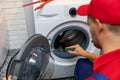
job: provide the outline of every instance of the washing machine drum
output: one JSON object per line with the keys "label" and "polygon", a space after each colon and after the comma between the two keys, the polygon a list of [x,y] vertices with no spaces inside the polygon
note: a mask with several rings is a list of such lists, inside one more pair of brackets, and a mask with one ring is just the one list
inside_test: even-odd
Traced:
{"label": "washing machine drum", "polygon": [[48,41],[45,37],[39,34],[40,35],[35,35],[32,37],[27,41],[25,43],[22,47],[20,51],[12,58],[7,69],[7,74],[5,75],[9,76],[7,75],[12,75],[13,77],[13,79],[11,80],[43,80],[47,79],[49,80],[51,77],[53,73],[54,67],[54,60],[50,54],[50,49]]}
{"label": "washing machine drum", "polygon": [[59,41],[61,45],[63,48],[77,44],[81,45],[85,38],[84,34],[82,32],[75,30],[68,30],[64,32],[63,32],[61,36],[60,37],[61,39]]}

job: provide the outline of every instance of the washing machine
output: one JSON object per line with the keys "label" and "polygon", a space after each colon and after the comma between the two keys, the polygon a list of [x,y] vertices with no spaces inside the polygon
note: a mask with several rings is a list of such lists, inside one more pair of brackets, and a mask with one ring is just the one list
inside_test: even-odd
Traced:
{"label": "washing machine", "polygon": [[[79,56],[73,55],[63,51],[59,51],[60,47],[61,49],[59,42],[58,44],[58,40],[60,39],[60,37],[64,32],[72,30],[77,31],[79,31],[84,37],[84,39],[81,43],[82,48],[83,48],[87,51],[91,52],[92,53],[99,53],[100,51],[100,50],[96,48],[93,44],[91,36],[89,30],[89,25],[87,23],[87,16],[78,16],[76,13],[76,9],[81,5],[86,4],[90,2],[90,0],[54,0],[52,1],[44,6],[44,7],[38,10],[34,11],[34,15],[35,31],[36,34],[41,34],[47,38],[50,45],[51,51],[52,49],[51,54],[54,59],[55,63],[54,64],[55,66],[52,78],[57,78],[72,77],[74,73],[74,68],[77,60],[83,57]],[[39,4],[35,4],[33,7],[34,9],[40,5],[41,3]],[[82,39],[83,39],[83,37],[78,37]],[[37,0],[32,0],[35,1]]]}
{"label": "washing machine", "polygon": [[[89,0],[53,0],[42,8],[36,11],[32,10],[34,11],[35,35],[34,35],[27,40],[23,45],[20,50],[11,60],[8,65],[6,75],[13,75],[13,80],[40,80],[64,78],[73,77],[74,75],[74,71],[75,65],[78,59],[83,58],[85,58],[81,56],[77,56],[72,54],[67,53],[67,52],[68,51],[64,50],[66,46],[65,46],[69,42],[70,45],[73,45],[70,43],[78,42],[82,48],[83,48],[87,51],[91,52],[92,53],[100,53],[100,50],[94,46],[89,30],[89,26],[87,23],[87,17],[85,16],[79,16],[76,14],[76,10],[80,5],[89,3],[91,1]],[[35,6],[32,7],[35,8],[41,4],[41,3],[33,5]],[[66,42],[65,43],[65,45],[62,43]],[[69,41],[73,40],[72,41],[72,42]]]}

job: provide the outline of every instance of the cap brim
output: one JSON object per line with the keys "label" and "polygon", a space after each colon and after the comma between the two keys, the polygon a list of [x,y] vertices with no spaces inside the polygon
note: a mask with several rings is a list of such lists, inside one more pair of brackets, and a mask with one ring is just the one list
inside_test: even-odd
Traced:
{"label": "cap brim", "polygon": [[89,4],[84,5],[80,6],[77,10],[77,14],[81,16],[85,16],[88,15]]}

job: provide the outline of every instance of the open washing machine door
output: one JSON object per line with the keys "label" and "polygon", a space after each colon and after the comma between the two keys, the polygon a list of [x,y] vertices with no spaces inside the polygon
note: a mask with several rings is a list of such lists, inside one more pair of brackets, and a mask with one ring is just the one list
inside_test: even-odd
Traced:
{"label": "open washing machine door", "polygon": [[50,48],[47,38],[39,34],[33,36],[28,40],[26,41],[19,52],[13,57],[9,63],[9,67],[8,65],[6,76],[11,75],[13,76],[13,79],[11,80],[49,80],[51,77],[53,73],[54,67],[54,60],[50,54]]}

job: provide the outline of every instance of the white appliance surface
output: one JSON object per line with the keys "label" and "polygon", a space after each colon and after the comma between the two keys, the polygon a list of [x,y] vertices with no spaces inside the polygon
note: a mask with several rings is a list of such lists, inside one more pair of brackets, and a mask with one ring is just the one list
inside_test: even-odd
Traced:
{"label": "white appliance surface", "polygon": [[[71,17],[69,14],[69,12],[70,8],[74,8],[73,7],[77,9],[80,5],[89,3],[90,0],[68,0],[70,1],[66,0],[53,0],[53,1],[44,6],[42,9],[35,11],[34,12],[35,27],[36,33],[41,33],[46,36],[47,36],[50,31],[58,25],[65,22],[74,20],[78,20],[81,21],[79,20],[86,22],[86,15],[85,17],[81,16],[83,17],[79,16]],[[40,5],[41,4],[36,4],[35,6],[34,4],[34,9]]]}

